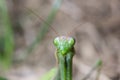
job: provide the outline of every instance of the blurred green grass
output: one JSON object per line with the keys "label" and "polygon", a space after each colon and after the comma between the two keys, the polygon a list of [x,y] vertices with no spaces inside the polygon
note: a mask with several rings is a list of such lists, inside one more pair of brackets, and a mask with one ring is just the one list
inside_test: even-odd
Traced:
{"label": "blurred green grass", "polygon": [[[4,0],[1,0],[0,3],[0,67],[2,66],[4,68],[8,68],[10,66],[13,59],[13,55],[15,46],[14,40],[15,40],[14,38],[13,27],[11,19],[12,20],[10,17],[8,9],[6,2],[8,1]],[[37,44],[40,43],[40,42],[43,38],[49,29],[50,28],[50,24],[52,24],[52,22],[53,22],[56,15],[59,9],[62,2],[62,0],[55,0],[54,4],[53,4],[50,12],[46,20],[44,21],[43,22],[42,29],[40,29],[39,33],[36,38],[36,40],[25,50],[27,51],[23,57],[25,57],[21,59],[25,59],[28,55],[30,53],[31,53]],[[35,13],[34,12],[34,11],[27,9],[28,10],[29,10],[31,14],[35,14],[36,17],[40,19],[39,17],[40,16]]]}
{"label": "blurred green grass", "polygon": [[0,77],[0,80],[9,80],[3,77]]}
{"label": "blurred green grass", "polygon": [[0,26],[1,31],[0,34],[0,66],[4,68],[8,68],[10,65],[12,60],[12,56],[14,48],[14,41],[12,27],[10,20],[10,15],[9,17],[8,9],[6,4],[6,0],[1,0],[0,3],[0,12],[1,10],[0,15],[0,19],[1,17],[0,22],[1,23]]}
{"label": "blurred green grass", "polygon": [[[5,70],[9,68],[12,63],[14,50],[15,48],[14,38],[13,27],[12,23],[8,9],[7,2],[6,0],[1,0],[0,3],[0,69],[5,69]],[[38,36],[37,36],[35,41],[26,49],[27,51],[27,53],[31,53],[32,51],[39,42],[40,44],[40,42],[43,38],[49,29],[50,24],[52,23],[60,7],[61,3],[62,0],[55,0],[55,2],[52,8],[50,13],[49,14],[47,18],[43,23],[42,28],[39,32]],[[6,80],[5,78],[1,77],[0,76],[0,80]],[[38,15],[35,16],[38,17]],[[26,56],[23,57],[26,58]],[[33,13],[32,11],[31,13]]]}

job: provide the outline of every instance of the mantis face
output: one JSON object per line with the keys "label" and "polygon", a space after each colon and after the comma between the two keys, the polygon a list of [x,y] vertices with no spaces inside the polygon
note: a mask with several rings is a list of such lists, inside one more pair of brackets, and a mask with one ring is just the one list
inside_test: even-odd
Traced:
{"label": "mantis face", "polygon": [[70,51],[72,51],[70,50],[74,47],[75,41],[72,37],[60,36],[61,37],[56,37],[54,40],[54,45],[58,48],[56,49],[60,52],[58,53],[62,53],[64,55]]}

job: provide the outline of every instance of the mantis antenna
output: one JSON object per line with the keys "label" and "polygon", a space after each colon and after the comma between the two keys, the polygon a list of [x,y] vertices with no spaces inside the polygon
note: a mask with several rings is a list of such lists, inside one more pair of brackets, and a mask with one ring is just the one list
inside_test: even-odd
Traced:
{"label": "mantis antenna", "polygon": [[74,31],[80,26],[84,24],[85,23],[80,23],[82,24],[79,24],[75,27],[68,33],[67,32],[67,36],[70,36],[71,33],[72,35],[73,31]]}
{"label": "mantis antenna", "polygon": [[[39,20],[41,20],[47,24],[54,32],[58,37],[59,35],[59,34],[53,27],[53,26],[46,21],[39,15],[33,11],[33,10],[26,7],[23,7],[32,13],[37,17],[38,17]],[[66,36],[70,36],[70,34],[72,34],[74,30],[75,30],[80,26],[84,24],[82,23],[80,24],[79,24],[75,27],[69,32],[68,32]]]}
{"label": "mantis antenna", "polygon": [[33,11],[33,10],[26,7],[23,7],[32,13],[37,17],[38,17],[38,19],[43,21],[44,22],[53,30],[55,34],[59,35],[57,31],[53,28],[53,26],[46,21],[39,15]]}
{"label": "mantis antenna", "polygon": [[[60,78],[56,80],[72,80],[72,59],[75,53],[74,47],[75,43],[75,39],[71,37],[67,36],[58,36],[60,37],[56,37],[53,42],[57,50],[56,53],[58,60],[58,62],[59,66],[58,64],[59,68],[58,66],[59,69],[57,77]],[[48,25],[49,25],[54,32],[58,35],[58,34],[54,28],[47,22],[41,17],[35,13],[31,9],[27,8],[26,9],[35,14],[35,16],[39,18],[39,19],[43,21]]]}

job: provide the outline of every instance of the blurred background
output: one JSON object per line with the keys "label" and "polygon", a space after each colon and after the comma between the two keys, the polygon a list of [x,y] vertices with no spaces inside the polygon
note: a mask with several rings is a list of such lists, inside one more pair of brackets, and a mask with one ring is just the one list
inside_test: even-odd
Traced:
{"label": "blurred background", "polygon": [[[47,72],[52,68],[56,66],[56,60],[54,54],[56,50],[53,44],[54,38],[60,35],[65,35],[69,33],[70,36],[74,37],[76,41],[75,48],[76,53],[73,59],[73,80],[79,80],[88,73],[98,59],[101,59],[103,62],[102,69],[100,75],[100,80],[120,80],[120,0],[62,0],[62,3],[58,0],[1,0],[0,3],[0,76],[1,80],[41,80],[40,77]],[[95,80],[96,75],[96,71],[93,72],[88,80]],[[6,78],[8,79],[1,79]]]}

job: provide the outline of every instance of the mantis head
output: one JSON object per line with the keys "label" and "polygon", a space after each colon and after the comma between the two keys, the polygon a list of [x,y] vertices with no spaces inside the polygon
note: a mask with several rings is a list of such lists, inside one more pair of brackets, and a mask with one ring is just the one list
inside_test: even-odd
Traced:
{"label": "mantis head", "polygon": [[74,38],[70,37],[62,36],[58,37],[57,36],[54,40],[54,42],[53,42],[56,47],[57,47],[58,51],[64,55],[70,51],[71,51],[71,50],[74,46],[75,42]]}

